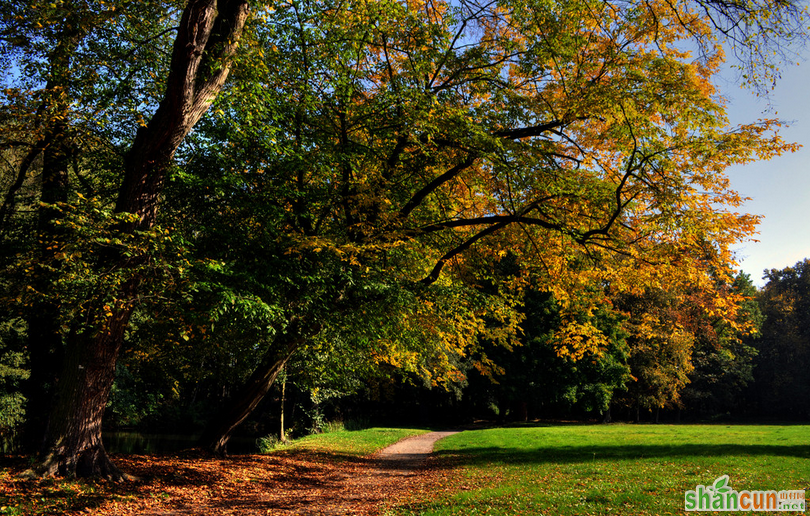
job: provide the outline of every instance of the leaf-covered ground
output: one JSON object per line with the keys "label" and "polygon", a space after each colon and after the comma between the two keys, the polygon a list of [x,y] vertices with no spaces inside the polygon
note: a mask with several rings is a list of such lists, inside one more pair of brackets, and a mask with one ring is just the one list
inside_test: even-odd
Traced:
{"label": "leaf-covered ground", "polygon": [[385,472],[376,457],[358,457],[345,454],[329,454],[300,449],[268,455],[249,455],[218,458],[194,451],[168,456],[121,455],[115,457],[116,463],[125,471],[141,479],[118,484],[89,480],[26,480],[15,477],[28,466],[24,459],[3,459],[0,471],[0,514],[27,515],[54,514],[89,514],[101,516],[148,515],[243,515],[344,514],[366,515],[383,514],[392,509],[424,501],[443,491],[445,470],[428,464],[413,471]]}

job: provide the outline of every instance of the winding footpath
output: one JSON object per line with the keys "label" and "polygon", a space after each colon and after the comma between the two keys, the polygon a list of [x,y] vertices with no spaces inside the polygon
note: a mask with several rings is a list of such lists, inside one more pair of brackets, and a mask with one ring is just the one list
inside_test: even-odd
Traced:
{"label": "winding footpath", "polygon": [[380,451],[372,457],[372,462],[365,473],[345,479],[345,485],[336,499],[332,499],[329,505],[323,506],[313,499],[312,507],[319,507],[319,512],[305,512],[301,514],[341,515],[346,514],[374,514],[385,502],[405,501],[413,486],[412,477],[417,477],[420,469],[424,467],[437,441],[458,432],[452,431],[431,432],[404,439]]}
{"label": "winding footpath", "polygon": [[435,443],[439,440],[459,432],[455,431],[444,431],[442,432],[431,432],[404,439],[380,451],[376,456],[376,473],[390,476],[408,474],[412,474],[414,470],[422,467],[433,450]]}

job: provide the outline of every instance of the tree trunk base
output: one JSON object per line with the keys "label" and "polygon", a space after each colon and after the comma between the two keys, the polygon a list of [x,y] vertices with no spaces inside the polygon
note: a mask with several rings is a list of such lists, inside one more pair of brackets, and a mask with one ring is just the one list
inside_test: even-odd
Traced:
{"label": "tree trunk base", "polygon": [[138,480],[137,477],[122,472],[110,459],[102,445],[91,447],[78,454],[63,454],[51,453],[45,456],[31,469],[24,472],[22,476],[30,478],[65,477],[69,478],[78,477],[86,478],[90,477],[101,478],[115,482],[119,482],[127,480]]}

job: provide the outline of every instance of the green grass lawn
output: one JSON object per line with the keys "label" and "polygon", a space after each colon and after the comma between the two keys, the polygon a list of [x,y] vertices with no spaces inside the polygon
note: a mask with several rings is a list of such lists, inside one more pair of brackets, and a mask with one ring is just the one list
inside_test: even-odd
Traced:
{"label": "green grass lawn", "polygon": [[284,446],[281,450],[308,450],[339,455],[363,456],[371,454],[400,440],[412,436],[426,433],[430,430],[407,428],[369,428],[356,431],[342,430],[326,433],[310,435],[293,441],[288,445]]}
{"label": "green grass lawn", "polygon": [[737,490],[755,490],[810,489],[810,426],[640,425],[582,425],[540,426],[467,431],[437,442],[436,450],[446,466],[455,469],[449,489],[437,499],[398,509],[398,514],[443,515],[510,514],[533,515],[643,515],[684,514],[684,492],[699,485],[710,485],[719,477],[727,473],[730,487]]}

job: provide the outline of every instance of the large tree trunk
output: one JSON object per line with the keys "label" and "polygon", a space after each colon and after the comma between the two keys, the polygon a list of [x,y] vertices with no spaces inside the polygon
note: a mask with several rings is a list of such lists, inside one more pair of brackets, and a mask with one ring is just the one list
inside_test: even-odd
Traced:
{"label": "large tree trunk", "polygon": [[53,408],[49,419],[45,443],[45,453],[36,468],[36,474],[48,476],[99,476],[113,480],[120,480],[126,478],[110,460],[101,441],[102,419],[114,378],[116,360],[132,309],[131,305],[116,311],[112,317],[108,317],[101,330],[94,334],[87,332],[69,336],[64,365],[57,384]]}
{"label": "large tree trunk", "polygon": [[[46,299],[29,316],[29,350],[31,354],[31,397],[28,401],[28,426],[26,434],[27,445],[42,453],[35,473],[46,476],[98,476],[118,480],[126,477],[110,461],[102,444],[100,431],[102,418],[114,377],[115,361],[127,321],[106,320],[99,333],[68,334],[66,350],[59,321],[59,306]],[[42,202],[49,205],[67,201],[70,147],[67,143],[69,129],[60,122],[54,129],[53,143],[43,152]],[[59,211],[46,206],[41,208],[38,226],[44,262],[52,261],[56,246],[51,247],[51,242],[63,240],[58,220],[62,216]],[[48,287],[49,275],[44,273],[36,278],[37,289],[44,292]],[[128,320],[131,309],[117,313],[116,317]]]}
{"label": "large tree trunk", "polygon": [[[74,149],[67,121],[70,117],[70,107],[63,93],[69,86],[71,80],[70,59],[86,34],[86,30],[77,22],[76,15],[72,14],[62,23],[56,45],[48,56],[49,65],[48,76],[32,127],[33,132],[42,131],[40,135],[19,165],[16,181],[7,193],[0,214],[0,226],[12,216],[15,209],[16,194],[20,190],[38,158],[42,157],[40,193],[40,203],[36,231],[39,259],[45,264],[58,266],[54,258],[57,252],[55,243],[63,240],[62,227],[58,224],[62,214],[54,205],[67,202],[69,189],[68,164]],[[58,302],[44,296],[34,303],[25,314],[27,324],[30,376],[23,386],[26,402],[26,420],[22,443],[24,450],[33,453],[39,452],[42,448],[57,377],[62,365],[64,350]],[[56,273],[48,267],[39,266],[30,285],[38,292],[47,294]]]}
{"label": "large tree trunk", "polygon": [[140,129],[127,158],[127,168],[116,207],[117,211],[137,214],[140,218],[130,229],[151,227],[156,219],[159,198],[162,192],[166,172],[175,152],[183,140],[208,109],[221,90],[230,71],[230,59],[236,50],[248,12],[246,0],[191,0],[185,8],[173,52],[166,93],[157,110],[147,126]]}
{"label": "large tree trunk", "polygon": [[201,445],[216,453],[221,454],[227,454],[227,445],[234,431],[255,409],[263,399],[275,381],[278,375],[294,352],[311,336],[317,333],[321,329],[317,325],[304,332],[300,330],[301,326],[300,320],[295,320],[276,338],[262,361],[252,374],[243,387],[233,396],[229,400],[219,414],[213,418],[201,439]]}
{"label": "large tree trunk", "polygon": [[[26,398],[26,425],[22,446],[29,452],[39,452],[44,444],[45,431],[57,376],[61,368],[64,353],[61,328],[59,322],[59,306],[50,299],[43,299],[33,305],[26,315],[28,330],[28,346],[31,369],[30,376],[24,387]],[[65,143],[67,129],[64,123],[57,123],[46,137],[45,141],[58,142],[44,147],[42,174],[41,201],[46,206],[40,207],[37,231],[42,261],[52,263],[55,250],[51,244],[54,239],[59,240],[60,231],[57,222],[61,215],[59,211],[47,206],[67,201],[69,183],[67,166],[69,149]],[[32,285],[38,292],[47,292],[53,273],[41,268],[36,274]]]}
{"label": "large tree trunk", "polygon": [[[248,12],[246,0],[190,0],[184,10],[174,44],[171,67],[164,98],[147,126],[139,130],[127,157],[125,174],[116,206],[118,212],[135,213],[138,221],[119,227],[123,233],[154,226],[165,174],[179,145],[206,111],[224,85]],[[64,365],[59,376],[45,440],[46,447],[34,471],[47,475],[96,475],[118,480],[124,477],[108,458],[101,440],[102,417],[114,378],[115,364],[142,279],[134,276],[116,296],[118,300],[110,315],[96,306],[91,321],[104,321],[96,331],[70,335]],[[107,266],[126,268],[139,257],[109,256]]]}

